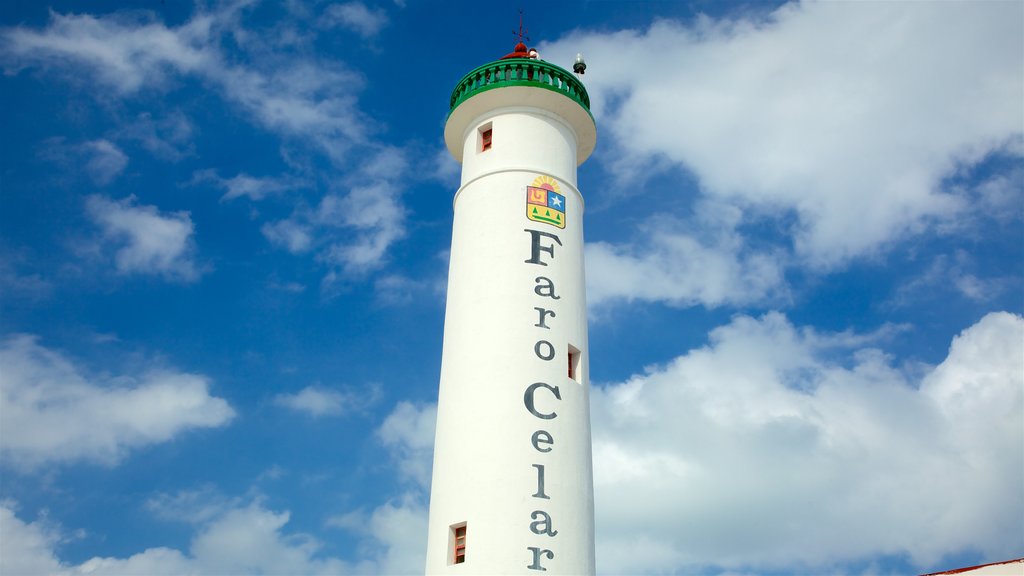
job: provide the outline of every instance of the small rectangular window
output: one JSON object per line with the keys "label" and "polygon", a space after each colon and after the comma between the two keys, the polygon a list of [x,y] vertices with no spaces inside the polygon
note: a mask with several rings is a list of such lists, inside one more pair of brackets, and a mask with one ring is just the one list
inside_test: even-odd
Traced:
{"label": "small rectangular window", "polygon": [[570,344],[568,347],[568,377],[573,380],[580,382],[580,377],[579,373],[580,367],[580,358],[581,354],[580,351]]}
{"label": "small rectangular window", "polygon": [[493,132],[491,123],[487,123],[479,129],[480,143],[479,151],[483,152],[492,149],[492,138]]}
{"label": "small rectangular window", "polygon": [[449,558],[449,564],[457,564],[464,563],[466,558],[467,527],[466,523],[456,524],[451,526],[450,539],[450,550],[451,554]]}

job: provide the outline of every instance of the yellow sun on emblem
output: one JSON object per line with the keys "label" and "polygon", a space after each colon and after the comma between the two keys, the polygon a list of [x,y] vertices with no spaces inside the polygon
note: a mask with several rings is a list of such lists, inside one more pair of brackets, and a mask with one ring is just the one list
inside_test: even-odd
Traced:
{"label": "yellow sun on emblem", "polygon": [[552,177],[544,175],[540,175],[533,181],[532,186],[556,192],[560,192],[560,190],[557,181]]}

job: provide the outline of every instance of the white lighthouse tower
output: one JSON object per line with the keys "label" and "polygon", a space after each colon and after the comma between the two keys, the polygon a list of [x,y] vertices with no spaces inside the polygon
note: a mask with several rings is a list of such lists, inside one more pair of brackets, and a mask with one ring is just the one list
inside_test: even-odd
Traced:
{"label": "white lighthouse tower", "polygon": [[454,89],[444,136],[449,150],[462,165],[461,185],[455,199],[428,533],[426,574],[591,574],[595,572],[587,326],[583,253],[583,199],[577,187],[577,168],[595,149],[596,130],[586,91],[573,73],[535,58],[521,41],[513,53],[469,72]]}

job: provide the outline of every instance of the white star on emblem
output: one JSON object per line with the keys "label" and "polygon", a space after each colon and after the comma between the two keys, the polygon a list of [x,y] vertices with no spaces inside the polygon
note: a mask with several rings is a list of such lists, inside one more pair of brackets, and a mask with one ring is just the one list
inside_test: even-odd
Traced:
{"label": "white star on emblem", "polygon": [[557,197],[553,197],[552,199],[552,203],[553,207],[559,208],[561,205],[561,200]]}

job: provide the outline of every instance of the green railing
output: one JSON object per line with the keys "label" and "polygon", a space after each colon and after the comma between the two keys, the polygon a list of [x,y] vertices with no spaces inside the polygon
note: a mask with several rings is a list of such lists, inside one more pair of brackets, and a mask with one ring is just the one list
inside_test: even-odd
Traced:
{"label": "green railing", "polygon": [[562,68],[544,61],[525,58],[510,58],[489,63],[475,69],[464,76],[453,91],[450,101],[450,114],[464,101],[477,94],[488,90],[510,86],[525,86],[542,88],[561,93],[580,104],[589,113],[590,99],[581,82],[572,74]]}

